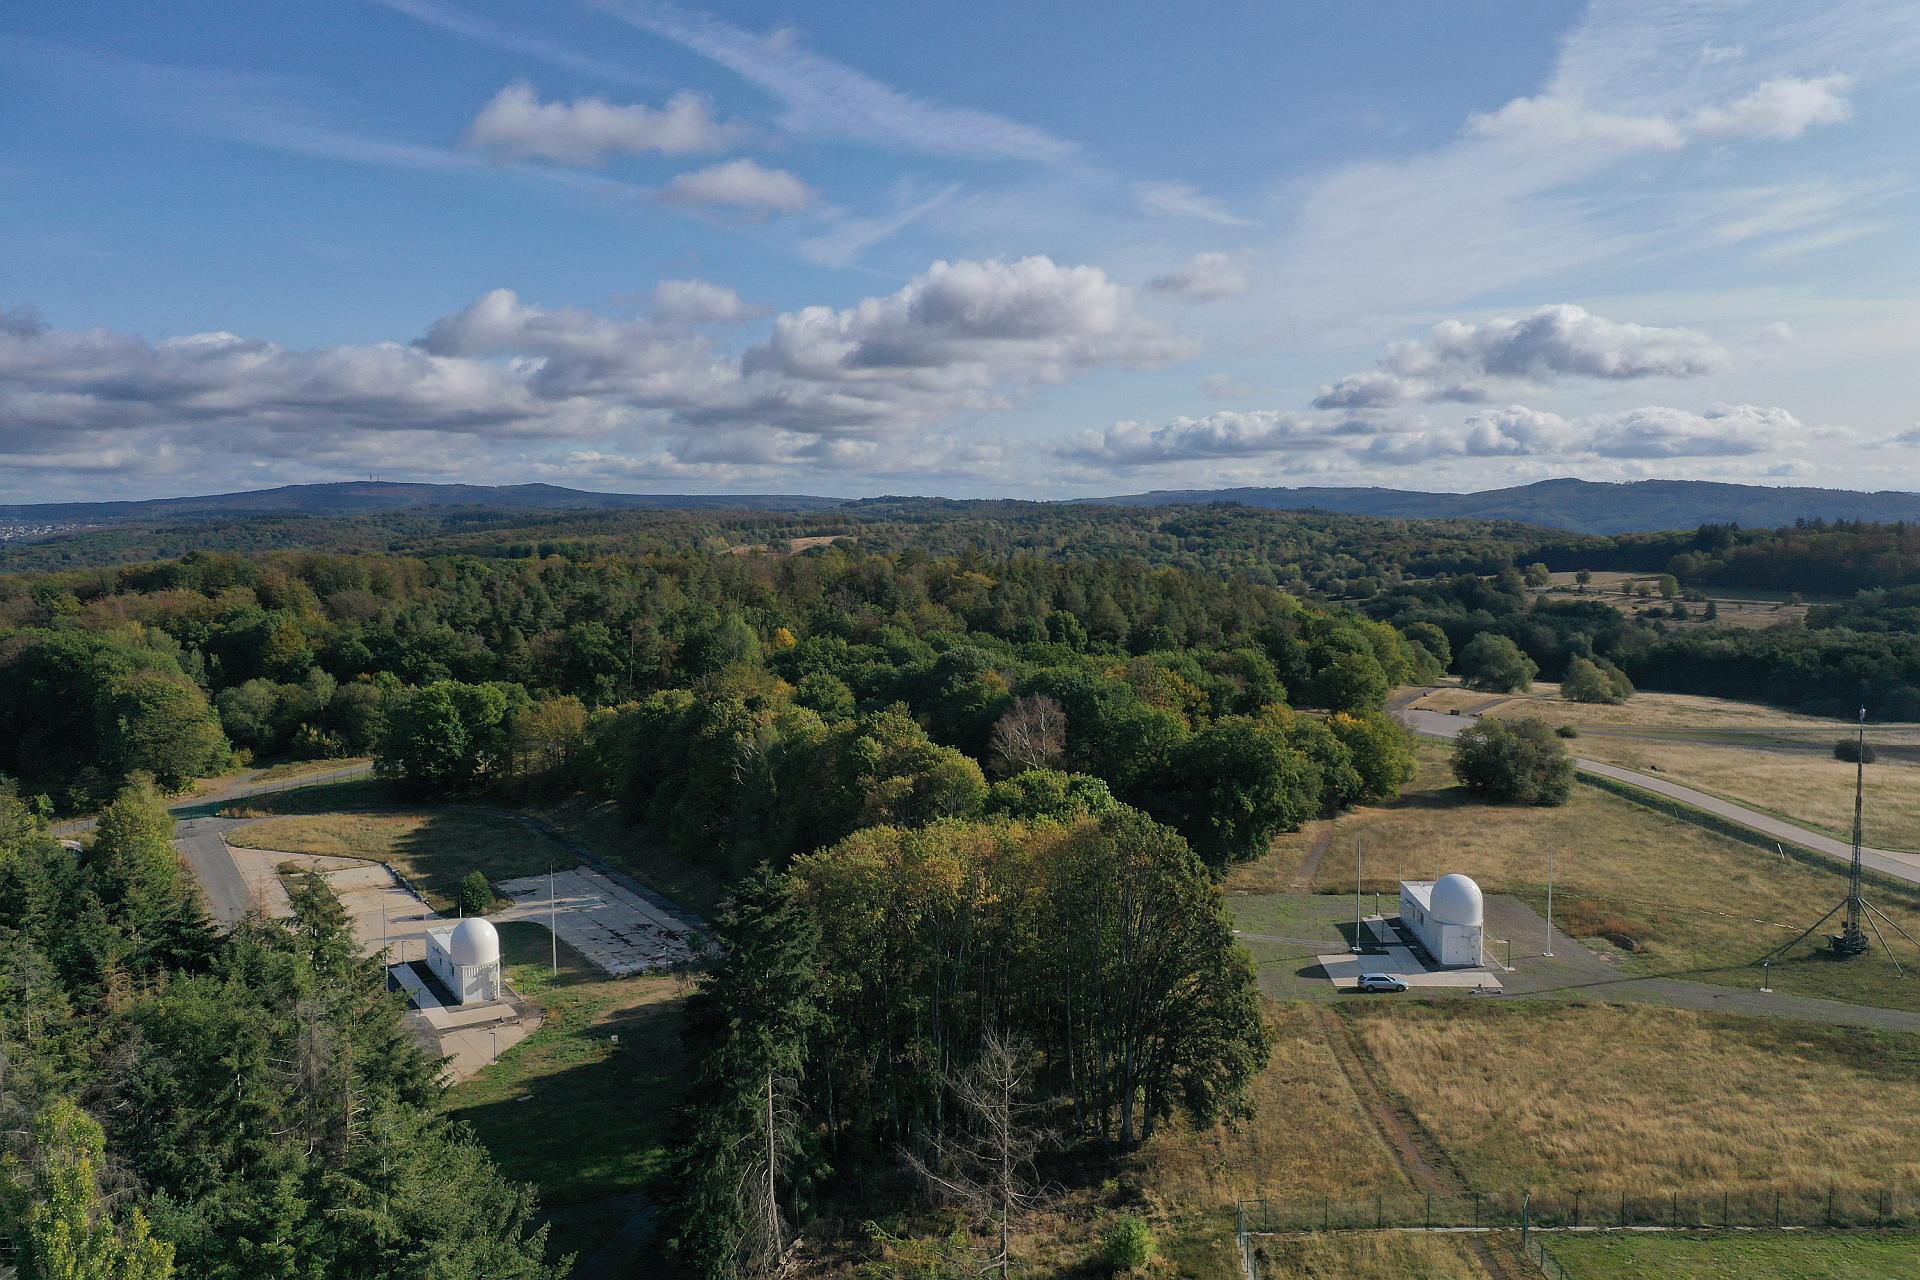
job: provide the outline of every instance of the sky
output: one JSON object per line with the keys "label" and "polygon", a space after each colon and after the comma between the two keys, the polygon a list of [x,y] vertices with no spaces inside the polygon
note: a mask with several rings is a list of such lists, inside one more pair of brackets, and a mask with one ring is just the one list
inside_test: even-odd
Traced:
{"label": "sky", "polygon": [[1562,475],[1920,490],[1920,26],[1912,0],[1371,1],[1362,5],[1084,1],[681,5],[650,0],[335,0],[322,4],[69,0],[0,16],[0,502],[150,497],[349,479],[551,484],[635,492],[1076,496],[1249,485],[1486,489]]}

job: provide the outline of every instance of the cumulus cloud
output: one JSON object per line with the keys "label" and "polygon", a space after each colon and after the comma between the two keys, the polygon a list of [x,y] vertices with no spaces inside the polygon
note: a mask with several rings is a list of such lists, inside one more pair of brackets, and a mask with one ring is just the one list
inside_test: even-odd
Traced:
{"label": "cumulus cloud", "polygon": [[1594,315],[1574,304],[1544,306],[1519,319],[1499,318],[1482,323],[1450,320],[1435,326],[1426,340],[1395,343],[1389,346],[1377,370],[1351,376],[1322,388],[1314,403],[1319,408],[1381,407],[1414,401],[1484,402],[1506,384],[1537,384],[1568,378],[1620,381],[1657,377],[1688,378],[1714,373],[1726,365],[1726,351],[1699,331],[1618,322]]}
{"label": "cumulus cloud", "polygon": [[729,324],[740,323],[764,314],[764,309],[745,303],[735,289],[696,279],[660,281],[652,291],[652,310],[656,318],[669,323],[686,324]]}
{"label": "cumulus cloud", "polygon": [[1158,427],[1140,421],[1123,421],[1106,430],[1085,432],[1055,451],[1064,458],[1114,467],[1127,467],[1203,459],[1239,458],[1330,449],[1352,442],[1351,436],[1375,430],[1375,426],[1309,413],[1272,410],[1224,411],[1200,417],[1178,417]]}
{"label": "cumulus cloud", "polygon": [[416,341],[298,350],[218,331],[155,342],[121,333],[59,329],[26,310],[0,313],[0,453],[57,461],[79,454],[213,459],[228,472],[248,459],[291,459],[367,468],[394,463],[417,475],[471,454],[455,441],[571,441],[582,451],[708,467],[910,468],[914,454],[945,456],[954,471],[998,465],[995,449],[964,450],[950,437],[928,442],[926,428],[954,416],[1017,406],[1034,388],[1098,368],[1150,366],[1188,354],[1189,343],[1138,313],[1131,292],[1094,267],[1062,265],[1039,256],[1018,261],[939,262],[895,292],[841,308],[811,307],[777,316],[768,339],[735,354],[698,326],[752,315],[733,291],[701,281],[664,282],[648,317],[618,320],[577,308],[542,308],[503,288],[433,322]]}
{"label": "cumulus cloud", "polygon": [[659,197],[665,203],[693,206],[722,206],[754,212],[797,212],[816,204],[819,194],[797,176],[786,170],[762,166],[753,160],[740,158],[672,178]]}
{"label": "cumulus cloud", "polygon": [[1607,458],[1661,459],[1687,457],[1745,456],[1767,451],[1804,433],[1804,426],[1786,409],[1716,403],[1701,414],[1667,407],[1647,407],[1586,419],[1592,452]]}
{"label": "cumulus cloud", "polygon": [[1147,288],[1152,291],[1171,294],[1191,302],[1204,302],[1245,295],[1250,290],[1246,255],[1220,252],[1204,252],[1195,255],[1178,269],[1148,281]]}
{"label": "cumulus cloud", "polygon": [[599,97],[582,97],[569,102],[542,102],[533,84],[518,80],[502,89],[479,113],[466,132],[465,145],[505,159],[539,158],[571,165],[596,165],[611,155],[653,153],[676,155],[716,150],[727,144],[738,131],[716,121],[705,98],[690,92],[675,93],[660,109],[638,104],[615,104]]}

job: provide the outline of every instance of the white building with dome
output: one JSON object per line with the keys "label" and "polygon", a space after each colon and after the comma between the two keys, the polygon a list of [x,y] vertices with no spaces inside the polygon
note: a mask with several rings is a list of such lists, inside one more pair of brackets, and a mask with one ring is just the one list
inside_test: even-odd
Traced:
{"label": "white building with dome", "polygon": [[1441,967],[1481,965],[1484,943],[1484,902],[1482,892],[1473,879],[1454,872],[1434,881],[1403,881],[1400,885],[1400,914],[1402,922],[1417,938]]}
{"label": "white building with dome", "polygon": [[495,927],[484,918],[472,917],[431,929],[427,933],[427,957],[429,968],[452,995],[456,1004],[493,1002],[503,998],[499,939]]}

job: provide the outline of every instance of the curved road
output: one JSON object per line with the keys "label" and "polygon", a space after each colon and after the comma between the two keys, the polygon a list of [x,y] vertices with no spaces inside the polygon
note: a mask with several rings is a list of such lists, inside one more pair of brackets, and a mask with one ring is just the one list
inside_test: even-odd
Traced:
{"label": "curved road", "polygon": [[[175,835],[175,847],[189,866],[204,895],[210,915],[223,927],[238,923],[252,907],[251,893],[226,844],[223,834],[241,822],[216,816],[219,806],[237,799],[361,777],[371,773],[371,763],[362,763],[335,769],[264,781],[249,776],[223,787],[171,803],[169,809],[178,820]],[[83,817],[58,824],[53,828],[54,835],[69,839],[92,829],[95,819]]]}
{"label": "curved road", "polygon": [[[1614,780],[1678,802],[1748,828],[1780,842],[1791,843],[1844,862],[1851,862],[1851,846],[1846,842],[1667,779],[1610,764],[1575,757],[1576,768],[1583,773]],[[1392,712],[1406,727],[1423,736],[1451,740],[1477,721],[1478,716],[1446,714],[1399,705]],[[1862,865],[1882,875],[1920,885],[1920,855],[1863,847]]]}

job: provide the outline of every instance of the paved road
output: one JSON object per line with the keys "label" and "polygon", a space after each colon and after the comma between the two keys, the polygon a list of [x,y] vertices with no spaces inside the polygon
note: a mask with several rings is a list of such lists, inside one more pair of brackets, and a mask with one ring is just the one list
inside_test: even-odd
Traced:
{"label": "paved road", "polygon": [[[1631,785],[1749,828],[1775,840],[1796,845],[1847,863],[1851,861],[1851,848],[1848,843],[1662,777],[1601,762],[1576,758],[1575,765],[1581,772]],[[1457,716],[1399,705],[1393,712],[1402,723],[1420,735],[1442,739],[1453,739],[1479,719],[1465,714]],[[1862,859],[1865,868],[1908,883],[1920,884],[1920,855],[1865,847]]]}

